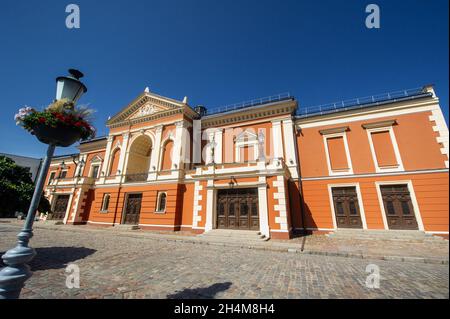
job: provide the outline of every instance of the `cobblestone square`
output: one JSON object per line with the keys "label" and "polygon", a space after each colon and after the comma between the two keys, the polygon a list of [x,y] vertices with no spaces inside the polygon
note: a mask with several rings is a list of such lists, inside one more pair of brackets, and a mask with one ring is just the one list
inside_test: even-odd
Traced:
{"label": "cobblestone square", "polygon": [[[160,240],[119,235],[111,231],[97,230],[85,232],[75,230],[63,231],[39,228],[35,229],[31,244],[39,253],[31,264],[34,275],[27,283],[20,298],[445,298],[449,297],[448,278],[449,270],[448,265],[419,263],[308,255],[230,247],[224,247],[176,241]],[[4,252],[15,244],[15,237],[20,228],[16,225],[0,225],[0,252]],[[80,289],[67,289],[65,267],[73,262],[80,268]],[[380,268],[381,280],[379,289],[368,289],[365,284],[368,274],[365,267],[370,264],[375,264]]]}

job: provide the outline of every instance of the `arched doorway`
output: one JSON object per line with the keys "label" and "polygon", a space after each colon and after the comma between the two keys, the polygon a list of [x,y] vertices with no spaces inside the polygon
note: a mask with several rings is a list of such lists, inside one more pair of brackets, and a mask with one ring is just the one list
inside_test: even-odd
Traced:
{"label": "arched doorway", "polygon": [[126,170],[126,182],[143,181],[147,180],[148,174],[150,167],[150,162],[152,150],[152,142],[149,136],[143,135],[136,138],[132,143],[129,150],[127,167]]}

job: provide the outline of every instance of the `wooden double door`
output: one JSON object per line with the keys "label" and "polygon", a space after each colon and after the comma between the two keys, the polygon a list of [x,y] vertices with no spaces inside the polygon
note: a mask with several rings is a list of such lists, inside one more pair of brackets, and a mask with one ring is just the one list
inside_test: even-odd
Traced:
{"label": "wooden double door", "polygon": [[415,216],[414,207],[413,207],[409,190],[408,185],[404,184],[405,185],[385,185],[381,186],[381,193],[382,195],[384,208],[389,229],[406,230],[418,230],[418,224]]}
{"label": "wooden double door", "polygon": [[139,224],[140,214],[142,202],[142,193],[134,193],[132,194],[127,194],[126,197],[124,212],[124,215],[122,220],[122,224],[133,225],[137,225]]}
{"label": "wooden double door", "polygon": [[332,188],[332,192],[336,222],[338,228],[362,228],[362,223],[360,211],[357,194],[356,187],[339,187],[335,188]]}
{"label": "wooden double door", "polygon": [[242,189],[233,189],[219,190],[217,194],[217,228],[222,229],[258,230],[259,230],[259,216],[258,195],[258,191],[256,188]]}
{"label": "wooden double door", "polygon": [[70,196],[71,195],[57,195],[52,212],[49,216],[50,221],[51,220],[63,220],[66,214],[69,202]]}

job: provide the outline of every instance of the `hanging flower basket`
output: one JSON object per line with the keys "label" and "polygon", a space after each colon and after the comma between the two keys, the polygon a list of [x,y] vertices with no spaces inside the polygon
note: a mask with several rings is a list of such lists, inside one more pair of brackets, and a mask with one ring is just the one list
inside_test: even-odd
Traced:
{"label": "hanging flower basket", "polygon": [[40,142],[47,144],[54,144],[55,146],[68,147],[76,142],[81,139],[81,135],[80,131],[76,128],[64,125],[58,125],[54,127],[43,124],[36,124],[32,129],[32,133],[37,137]]}
{"label": "hanging flower basket", "polygon": [[95,129],[87,119],[94,111],[84,108],[75,109],[74,104],[66,100],[60,100],[53,103],[43,111],[39,112],[32,108],[28,107],[20,109],[18,114],[16,114],[15,119],[17,124],[22,126],[32,134],[36,136],[41,143],[52,144],[56,146],[67,147],[80,140],[84,140],[95,137]]}

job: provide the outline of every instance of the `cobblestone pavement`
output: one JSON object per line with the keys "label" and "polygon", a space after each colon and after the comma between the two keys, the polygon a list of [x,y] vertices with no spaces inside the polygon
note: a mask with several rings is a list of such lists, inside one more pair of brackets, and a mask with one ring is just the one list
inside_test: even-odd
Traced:
{"label": "cobblestone pavement", "polygon": [[[119,236],[113,232],[100,231],[60,231],[40,228],[35,230],[35,235],[31,242],[38,254],[31,264],[34,274],[23,291],[21,298],[449,298],[449,265],[360,259],[325,256],[306,255],[228,247],[210,246],[191,243]],[[19,229],[16,225],[0,225],[0,253],[15,245],[15,237]],[[80,267],[81,289],[67,289],[65,267],[72,262]],[[380,268],[381,280],[379,289],[366,288],[366,268],[371,262]]]}

